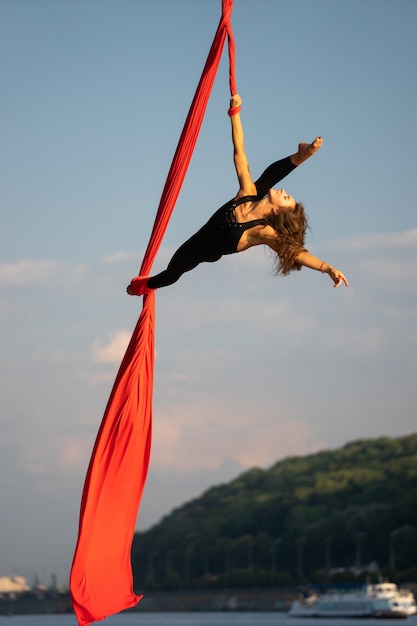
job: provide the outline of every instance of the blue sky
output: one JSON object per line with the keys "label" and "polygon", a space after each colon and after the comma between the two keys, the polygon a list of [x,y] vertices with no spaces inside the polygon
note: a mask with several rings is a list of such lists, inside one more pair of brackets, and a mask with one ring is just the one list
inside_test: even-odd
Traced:
{"label": "blue sky", "polygon": [[[284,279],[273,277],[271,256],[259,248],[197,268],[173,287],[158,291],[153,448],[149,478],[138,519],[138,528],[146,528],[189,499],[255,465],[266,467],[282,458],[340,446],[356,438],[405,435],[416,430],[417,195],[416,54],[417,5],[414,0],[235,0],[232,22],[236,40],[237,85],[243,100],[242,116],[252,174],[255,178],[271,161],[293,152],[299,141],[324,136],[322,150],[285,180],[285,188],[305,205],[312,224],[306,247],[345,272],[351,287],[335,290],[327,277],[305,269]],[[36,573],[46,584],[53,573],[65,585],[75,545],[81,492],[89,457],[118,366],[140,311],[140,299],[126,297],[125,287],[139,269],[169,166],[220,16],[221,0],[0,0],[1,143],[0,315],[2,334],[0,392],[1,576],[19,572],[31,581]],[[228,114],[227,56],[223,58],[192,162],[154,268],[161,270],[175,249],[236,191]]]}

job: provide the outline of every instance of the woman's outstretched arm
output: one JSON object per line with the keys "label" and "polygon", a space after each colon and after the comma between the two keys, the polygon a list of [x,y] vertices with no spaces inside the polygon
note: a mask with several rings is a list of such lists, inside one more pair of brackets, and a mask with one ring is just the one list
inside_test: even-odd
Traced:
{"label": "woman's outstretched arm", "polygon": [[240,115],[240,109],[242,101],[241,97],[237,93],[231,97],[229,113],[231,122],[232,136],[233,147],[234,151],[233,155],[235,168],[239,183],[239,190],[236,198],[242,197],[248,195],[256,195],[256,188],[251,175],[244,144],[244,133]]}
{"label": "woman's outstretched arm", "polygon": [[334,287],[339,287],[343,283],[347,286],[349,286],[347,279],[342,272],[316,257],[307,251],[304,251],[299,253],[296,259],[299,264],[309,268],[315,270],[319,271],[323,273],[327,273],[334,282]]}

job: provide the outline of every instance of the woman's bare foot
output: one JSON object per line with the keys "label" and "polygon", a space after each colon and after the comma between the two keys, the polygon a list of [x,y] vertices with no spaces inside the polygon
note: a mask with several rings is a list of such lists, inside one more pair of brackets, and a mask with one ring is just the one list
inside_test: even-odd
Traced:
{"label": "woman's bare foot", "polygon": [[318,136],[312,143],[301,143],[299,144],[297,153],[296,153],[290,157],[293,164],[297,166],[304,162],[319,150],[322,145],[323,141],[322,137]]}
{"label": "woman's bare foot", "polygon": [[147,286],[147,282],[150,276],[137,276],[132,279],[130,284],[126,290],[129,295],[134,295],[139,296],[152,293],[155,290]]}

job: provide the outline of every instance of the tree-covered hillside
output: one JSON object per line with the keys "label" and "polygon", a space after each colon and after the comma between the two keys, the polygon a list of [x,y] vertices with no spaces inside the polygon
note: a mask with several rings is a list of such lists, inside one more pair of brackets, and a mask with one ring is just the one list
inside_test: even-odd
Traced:
{"label": "tree-covered hillside", "polygon": [[[297,584],[307,580],[326,580],[337,575],[335,569],[356,566],[360,571],[366,563],[375,562],[381,573],[399,581],[404,578],[417,581],[417,433],[397,439],[385,438],[355,441],[337,450],[330,450],[303,457],[291,457],[277,463],[267,470],[255,468],[241,475],[229,483],[211,488],[200,497],[178,508],[149,530],[135,535],[132,551],[132,562],[137,588],[175,588],[187,586],[225,586]],[[346,571],[340,574],[345,581],[350,574]]]}

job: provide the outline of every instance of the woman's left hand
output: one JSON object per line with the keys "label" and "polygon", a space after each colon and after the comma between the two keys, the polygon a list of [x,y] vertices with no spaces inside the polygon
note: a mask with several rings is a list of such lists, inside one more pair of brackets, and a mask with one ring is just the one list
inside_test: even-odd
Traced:
{"label": "woman's left hand", "polygon": [[239,94],[234,94],[230,99],[230,106],[231,108],[235,108],[241,106],[242,104],[242,99]]}
{"label": "woman's left hand", "polygon": [[340,286],[343,282],[348,288],[349,284],[347,279],[342,272],[331,266],[328,266],[328,269],[326,269],[326,272],[334,282],[334,287],[336,288]]}

